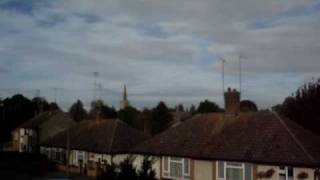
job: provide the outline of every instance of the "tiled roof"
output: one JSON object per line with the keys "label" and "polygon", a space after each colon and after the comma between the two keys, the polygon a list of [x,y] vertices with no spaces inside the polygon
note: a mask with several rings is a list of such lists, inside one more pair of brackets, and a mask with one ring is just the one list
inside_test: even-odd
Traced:
{"label": "tiled roof", "polygon": [[19,128],[22,128],[35,129],[38,131],[39,139],[40,142],[45,140],[51,137],[76,124],[68,114],[63,112],[59,110],[54,110],[56,111],[48,111],[40,114],[36,116],[20,126]]}
{"label": "tiled roof", "polygon": [[164,155],[211,160],[222,160],[277,164],[290,165],[313,166],[320,166],[320,138],[289,120],[282,119],[272,112],[266,111],[259,111],[261,112],[242,113],[237,116],[227,115],[216,113],[197,115],[178,126],[162,133],[149,140],[142,143],[133,150],[136,153],[159,155]]}
{"label": "tiled roof", "polygon": [[55,111],[47,111],[35,116],[35,117],[29,120],[21,125],[20,128],[28,128],[33,129],[39,127],[42,123],[46,121],[51,117],[57,114],[58,113],[64,113],[58,110]]}
{"label": "tiled roof", "polygon": [[116,119],[110,119],[108,120],[102,120],[98,121],[92,120],[87,120],[80,123],[74,126],[68,130],[62,132],[42,143],[41,146],[52,147],[57,147],[66,148],[68,134],[69,132],[70,145],[70,149],[83,150],[92,152],[113,154],[114,153],[128,153],[131,148],[141,142],[151,137],[131,127],[125,123],[120,120]]}

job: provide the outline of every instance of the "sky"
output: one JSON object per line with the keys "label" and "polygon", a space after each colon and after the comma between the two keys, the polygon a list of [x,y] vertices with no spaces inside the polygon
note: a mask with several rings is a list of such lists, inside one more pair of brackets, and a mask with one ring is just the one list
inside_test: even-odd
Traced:
{"label": "sky", "polygon": [[[269,0],[265,1],[247,0],[96,0],[0,0],[0,98],[19,93],[31,98],[37,95],[36,90],[40,89],[40,95],[51,101],[55,100],[64,109],[68,109],[71,104],[80,98],[88,107],[94,96],[94,89],[98,89],[95,94],[111,106],[119,107],[124,84],[127,86],[129,99],[132,105],[140,108],[154,106],[160,101],[165,101],[170,107],[181,103],[186,106],[195,105],[206,98],[223,106],[220,56],[225,59],[225,86],[239,89],[239,56],[242,63],[242,99],[254,100],[260,108],[268,108],[281,102],[303,84],[320,75],[320,0]],[[96,82],[102,88],[94,88],[94,72],[99,72]]]}

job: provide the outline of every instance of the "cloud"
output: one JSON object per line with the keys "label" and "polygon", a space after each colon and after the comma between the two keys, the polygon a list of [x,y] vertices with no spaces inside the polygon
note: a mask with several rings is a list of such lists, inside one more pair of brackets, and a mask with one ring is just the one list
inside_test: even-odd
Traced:
{"label": "cloud", "polygon": [[[93,96],[93,72],[99,71],[98,83],[102,83],[104,100],[114,106],[118,106],[123,84],[127,84],[134,105],[141,107],[155,104],[160,100],[165,100],[172,106],[179,102],[195,104],[204,99],[210,99],[222,103],[220,63],[217,59],[218,55],[226,58],[226,81],[229,86],[238,87],[238,55],[243,55],[244,98],[257,100],[261,107],[268,107],[276,103],[292,92],[308,78],[317,73],[320,66],[318,62],[320,44],[319,27],[320,16],[317,1],[309,0],[258,1],[250,0],[213,0],[164,0],[160,1],[148,0],[117,1],[65,0],[50,1],[46,0],[40,3],[36,2],[5,1],[0,4],[0,65],[6,69],[6,75],[0,77],[4,87],[23,91],[33,97],[32,89],[41,89],[44,96],[52,100],[54,86],[60,88],[60,102],[66,110],[70,104],[78,98],[83,99],[88,105]],[[264,90],[266,86],[271,88],[267,95]],[[17,91],[6,91],[7,96]]]}

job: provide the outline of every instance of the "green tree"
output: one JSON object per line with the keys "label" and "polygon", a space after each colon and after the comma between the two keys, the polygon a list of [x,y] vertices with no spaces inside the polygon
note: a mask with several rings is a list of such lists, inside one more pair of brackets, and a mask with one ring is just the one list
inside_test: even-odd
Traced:
{"label": "green tree", "polygon": [[299,88],[292,96],[286,98],[280,107],[278,106],[274,107],[280,114],[296,122],[302,126],[316,133],[320,134],[320,116],[319,112],[320,106],[320,79],[314,80],[308,83]]}
{"label": "green tree", "polygon": [[156,180],[155,175],[156,177],[156,173],[154,169],[152,169],[152,164],[154,163],[154,159],[148,156],[145,156],[142,163],[139,171],[138,172],[138,179],[141,180]]}
{"label": "green tree", "polygon": [[85,109],[84,110],[83,102],[82,104],[81,100],[78,100],[70,107],[69,112],[70,115],[74,121],[79,122],[83,120],[87,117],[87,113]]}
{"label": "green tree", "polygon": [[256,103],[250,100],[242,100],[240,103],[240,108],[241,112],[254,112],[258,111],[258,108],[256,104],[254,104]]}
{"label": "green tree", "polygon": [[96,100],[98,101],[93,101],[91,104],[91,109],[89,114],[92,119],[94,119],[98,117],[106,119],[115,118],[117,117],[117,113],[114,107],[110,107],[107,105],[101,100]]}
{"label": "green tree", "polygon": [[104,172],[95,179],[99,180],[117,180],[118,178],[117,165],[112,162],[111,164],[106,164],[106,168]]}
{"label": "green tree", "polygon": [[57,103],[53,102],[52,101],[49,105],[49,109],[52,111],[57,110],[61,110],[61,109],[58,105]]}
{"label": "green tree", "polygon": [[46,111],[50,110],[50,106],[46,99],[41,97],[36,97],[31,100],[32,104],[33,107],[35,111],[35,115],[39,114]]}
{"label": "green tree", "polygon": [[177,107],[177,110],[180,112],[184,112],[185,110],[183,104],[179,104]]}
{"label": "green tree", "polygon": [[159,102],[159,103],[152,111],[152,134],[157,134],[167,129],[169,126],[172,120],[172,116],[169,109],[164,102]]}
{"label": "green tree", "polygon": [[140,122],[137,121],[139,121],[140,113],[137,109],[131,106],[128,106],[118,112],[118,118],[125,122],[129,125],[138,129],[142,128],[141,127]]}
{"label": "green tree", "polygon": [[33,117],[34,115],[35,110],[32,102],[27,98],[20,94],[18,94],[11,97],[7,98],[2,101],[1,109],[0,114],[1,112],[0,120],[1,118],[0,135],[0,143],[9,141],[11,138],[11,133],[13,129],[14,129],[25,122]]}
{"label": "green tree", "polygon": [[210,100],[207,100],[200,102],[197,112],[200,113],[205,113],[216,112],[220,112],[222,111],[220,107],[214,102],[208,101]]}
{"label": "green tree", "polygon": [[190,113],[192,114],[196,112],[196,107],[192,104],[189,110]]}
{"label": "green tree", "polygon": [[133,160],[134,162],[135,158],[134,156],[129,156],[123,161],[119,164],[119,169],[120,171],[118,176],[118,180],[136,180],[138,178],[136,169],[133,165]]}

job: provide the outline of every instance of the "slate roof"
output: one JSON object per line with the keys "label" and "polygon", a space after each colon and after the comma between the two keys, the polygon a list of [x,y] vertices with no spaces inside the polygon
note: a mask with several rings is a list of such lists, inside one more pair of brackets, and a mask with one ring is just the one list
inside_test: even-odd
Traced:
{"label": "slate roof", "polygon": [[110,119],[108,120],[101,120],[98,122],[94,120],[87,120],[80,123],[74,126],[68,130],[62,132],[42,143],[41,146],[50,147],[57,147],[66,148],[68,131],[69,131],[70,145],[70,149],[82,150],[91,152],[112,154],[121,153],[128,153],[132,147],[150,138],[150,136],[131,127],[122,121],[117,119]]}
{"label": "slate roof", "polygon": [[134,148],[133,152],[145,154],[184,157],[209,160],[220,160],[284,165],[309,166],[320,166],[320,137],[304,129],[293,122],[288,120],[282,119],[272,112],[268,111],[261,111],[259,112],[242,113],[237,116],[229,115],[225,115],[221,113],[214,113],[197,115],[184,123],[174,128],[168,130],[142,143],[138,146]]}

